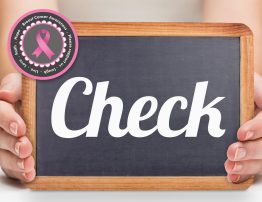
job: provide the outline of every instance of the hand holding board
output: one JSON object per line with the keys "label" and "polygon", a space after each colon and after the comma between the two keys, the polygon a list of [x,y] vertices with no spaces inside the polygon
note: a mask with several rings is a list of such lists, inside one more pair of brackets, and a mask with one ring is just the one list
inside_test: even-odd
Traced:
{"label": "hand holding board", "polygon": [[251,31],[245,26],[240,24],[163,23],[74,23],[79,37],[79,52],[73,67],[61,77],[48,81],[35,81],[27,78],[23,78],[23,94],[22,109],[29,137],[33,143],[36,161],[37,179],[28,186],[35,189],[126,190],[162,190],[185,189],[245,189],[251,184],[252,180],[236,185],[227,182],[224,167],[227,147],[236,140],[238,126],[253,117],[253,48]]}

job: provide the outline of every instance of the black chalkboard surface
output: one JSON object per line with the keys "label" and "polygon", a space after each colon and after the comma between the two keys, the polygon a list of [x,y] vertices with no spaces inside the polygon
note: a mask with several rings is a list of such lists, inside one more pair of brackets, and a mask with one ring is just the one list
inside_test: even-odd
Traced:
{"label": "black chalkboard surface", "polygon": [[[224,163],[226,159],[226,151],[228,146],[236,140],[236,133],[239,126],[239,68],[240,64],[239,38],[167,37],[79,37],[80,46],[78,55],[73,67],[61,77],[48,81],[37,81],[37,101],[46,100],[37,106],[37,121],[36,125],[37,131],[37,175],[44,176],[53,175],[86,176],[169,176],[184,175],[188,176],[203,175],[225,175]],[[218,96],[227,97],[224,101],[216,105],[222,115],[221,128],[226,128],[226,133],[220,138],[211,137],[208,132],[208,116],[202,118],[197,138],[185,138],[184,134],[174,138],[167,138],[160,135],[157,131],[148,137],[140,138],[133,137],[129,134],[121,138],[114,138],[108,134],[108,120],[111,112],[110,107],[105,108],[102,118],[98,138],[87,138],[84,134],[78,138],[68,139],[58,137],[54,132],[51,125],[51,111],[55,95],[63,83],[70,78],[80,76],[90,78],[94,86],[98,81],[110,81],[107,96],[117,96],[122,98],[124,104],[122,118],[120,127],[125,129],[128,113],[132,105],[138,98],[148,95],[156,97],[160,106],[169,98],[175,96],[184,96],[188,101],[190,107],[192,100],[196,82],[209,81],[206,98],[207,104]],[[66,123],[69,129],[79,129],[85,126],[88,122],[94,94],[87,96],[82,94],[85,87],[81,82],[74,87],[67,102]],[[175,105],[170,121],[170,128],[179,129],[187,124],[190,108],[186,110],[180,110],[180,105]],[[141,128],[148,129],[153,128],[156,123],[158,113],[155,113],[151,118],[141,123]]]}
{"label": "black chalkboard surface", "polygon": [[[203,34],[199,36],[156,36],[124,36],[100,36],[82,34],[79,38],[79,49],[77,58],[73,66],[63,75],[55,79],[47,81],[36,81],[35,101],[36,105],[35,127],[36,135],[36,141],[35,145],[37,176],[72,176],[123,177],[218,176],[226,176],[224,165],[227,149],[230,144],[236,141],[236,134],[241,122],[241,96],[245,96],[241,90],[241,43],[241,39],[238,35],[234,36],[207,36]],[[108,131],[108,124],[112,108],[108,105],[104,109],[97,137],[88,137],[84,134],[75,138],[62,138],[55,134],[51,122],[52,105],[59,89],[65,82],[74,77],[86,77],[93,83],[93,92],[89,95],[83,95],[86,86],[84,82],[77,83],[73,88],[68,99],[66,107],[65,120],[67,127],[73,131],[85,127],[88,123],[95,93],[98,82],[109,81],[107,97],[117,96],[123,100],[123,112],[120,124],[121,129],[126,128],[129,111],[136,100],[145,96],[154,96],[158,102],[158,107],[155,113],[148,119],[140,122],[140,128],[147,131],[156,125],[160,108],[167,99],[176,96],[184,96],[189,104],[185,110],[180,110],[181,104],[176,104],[171,113],[169,125],[172,130],[182,129],[188,122],[196,84],[200,82],[208,82],[204,104],[205,106],[217,97],[226,97],[214,106],[221,112],[221,119],[220,128],[225,130],[225,134],[220,137],[214,137],[208,132],[209,116],[205,115],[200,119],[200,123],[196,137],[185,137],[185,132],[176,137],[163,137],[157,130],[147,137],[140,138],[132,136],[129,132],[122,137],[117,138],[110,135]],[[149,111],[150,105],[146,104],[142,111],[142,115]]]}

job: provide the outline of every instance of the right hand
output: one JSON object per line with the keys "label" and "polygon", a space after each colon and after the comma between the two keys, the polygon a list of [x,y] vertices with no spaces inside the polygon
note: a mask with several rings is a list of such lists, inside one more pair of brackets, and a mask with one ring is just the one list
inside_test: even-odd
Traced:
{"label": "right hand", "polygon": [[26,136],[26,127],[25,123],[21,117],[17,112],[16,109],[20,103],[19,102],[21,98],[21,91],[22,87],[21,78],[21,74],[17,73],[11,73],[2,79],[0,87],[0,166],[7,176],[17,179],[23,182],[28,182],[32,181],[35,177],[36,173],[34,166],[34,160],[31,154],[32,152],[32,145],[29,140]]}

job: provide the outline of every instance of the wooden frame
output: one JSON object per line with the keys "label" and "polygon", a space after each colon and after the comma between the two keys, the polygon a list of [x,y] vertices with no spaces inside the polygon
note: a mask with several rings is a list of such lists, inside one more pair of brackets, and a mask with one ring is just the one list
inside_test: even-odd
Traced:
{"label": "wooden frame", "polygon": [[[240,37],[240,125],[253,117],[254,106],[253,95],[253,38],[252,33],[248,27],[242,24],[220,23],[73,23],[79,37],[80,36],[194,36],[203,36],[210,37],[214,36],[223,37]],[[28,187],[38,190],[209,190],[244,189],[248,188],[253,182],[253,177],[240,184],[234,184],[228,183],[225,176],[201,176],[153,177],[95,177],[57,176],[37,176],[34,182],[25,185]],[[33,145],[33,156],[36,157],[36,81],[23,76],[22,87],[23,85],[22,114],[27,126],[27,134]]]}

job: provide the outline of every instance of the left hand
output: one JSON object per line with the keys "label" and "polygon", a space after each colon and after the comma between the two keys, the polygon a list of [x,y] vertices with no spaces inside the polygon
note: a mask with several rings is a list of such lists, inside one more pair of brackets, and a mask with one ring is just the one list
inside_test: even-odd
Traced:
{"label": "left hand", "polygon": [[6,175],[12,178],[18,179],[22,182],[29,182],[34,179],[36,174],[34,166],[34,160],[31,153],[33,148],[31,143],[26,135],[26,126],[24,121],[20,115],[18,114],[22,92],[21,74],[17,73],[11,73],[4,77],[1,82],[0,91],[0,165],[2,169]]}
{"label": "left hand", "polygon": [[256,107],[255,115],[256,115],[253,119],[248,121],[242,125],[239,129],[237,133],[237,137],[239,141],[230,145],[227,152],[227,156],[228,158],[225,163],[225,168],[228,175],[227,177],[230,182],[234,183],[238,183],[247,180],[250,175],[262,174],[262,77],[255,73],[254,84],[254,96]]}

